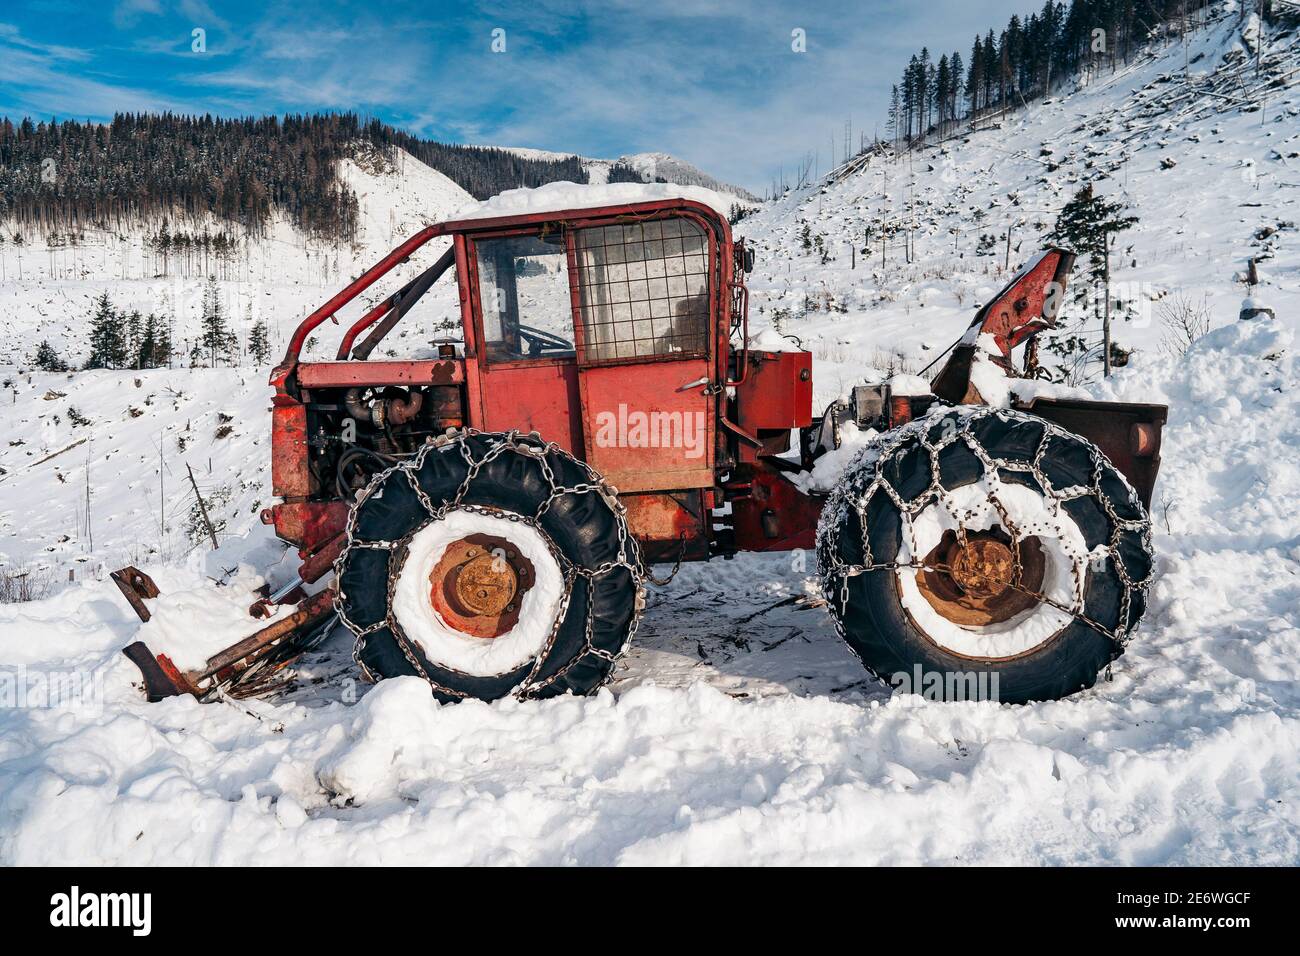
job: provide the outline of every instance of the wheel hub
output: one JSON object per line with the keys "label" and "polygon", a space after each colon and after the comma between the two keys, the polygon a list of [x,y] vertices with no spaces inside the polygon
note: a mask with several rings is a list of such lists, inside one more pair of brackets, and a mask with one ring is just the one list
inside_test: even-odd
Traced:
{"label": "wheel hub", "polygon": [[521,554],[517,546],[504,538],[483,534],[474,534],[450,543],[430,574],[430,604],[446,622],[469,636],[492,639],[510,630],[518,620],[522,598],[532,586],[535,575],[531,562]]}
{"label": "wheel hub", "polygon": [[950,574],[956,584],[966,592],[991,597],[1002,594],[1012,582],[1014,566],[1011,549],[1000,541],[989,538],[967,539],[965,547],[959,545],[950,560]]}
{"label": "wheel hub", "polygon": [[514,569],[503,559],[484,552],[475,556],[455,570],[455,598],[468,612],[480,616],[499,616],[510,603],[516,592],[519,579]]}
{"label": "wheel hub", "polygon": [[935,611],[952,623],[968,627],[981,627],[1005,622],[1039,603],[1037,595],[1043,584],[1045,565],[1044,552],[1036,538],[1025,538],[1019,544],[1019,570],[1011,540],[1000,530],[967,533],[963,542],[949,530],[926,558],[916,576],[919,591]]}

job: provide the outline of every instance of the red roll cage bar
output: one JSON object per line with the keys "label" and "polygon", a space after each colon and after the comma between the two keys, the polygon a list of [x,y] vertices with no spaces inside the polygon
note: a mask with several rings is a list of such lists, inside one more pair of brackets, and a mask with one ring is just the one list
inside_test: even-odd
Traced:
{"label": "red roll cage bar", "polygon": [[[441,236],[558,222],[579,226],[601,221],[645,218],[649,215],[674,210],[691,212],[706,219],[716,230],[726,249],[733,247],[728,220],[711,207],[698,201],[686,199],[667,199],[646,202],[477,219],[453,220],[428,226],[410,237],[303,320],[293,334],[281,363],[272,376],[272,382],[283,381],[285,374],[298,363],[301,351],[313,331],[394,268],[405,262],[419,249],[433,239]],[[337,354],[339,360],[346,360],[357,337],[396,305],[396,295],[390,295],[365,313],[348,328]],[[721,264],[724,279],[731,278],[731,263],[724,253]]]}

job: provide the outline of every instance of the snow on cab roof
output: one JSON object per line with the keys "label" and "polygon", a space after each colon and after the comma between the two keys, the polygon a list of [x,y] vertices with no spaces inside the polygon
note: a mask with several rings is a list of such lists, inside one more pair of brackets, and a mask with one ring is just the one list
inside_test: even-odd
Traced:
{"label": "snow on cab roof", "polygon": [[617,183],[590,185],[562,181],[549,183],[539,187],[508,190],[464,210],[454,217],[454,221],[476,220],[606,206],[676,199],[693,200],[709,206],[725,219],[730,211],[729,197],[701,187],[662,183]]}

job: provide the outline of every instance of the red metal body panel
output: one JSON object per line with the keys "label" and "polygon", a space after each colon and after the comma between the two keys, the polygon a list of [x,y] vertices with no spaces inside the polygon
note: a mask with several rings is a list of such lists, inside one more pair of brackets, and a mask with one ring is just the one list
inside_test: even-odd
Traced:
{"label": "red metal body panel", "polygon": [[481,424],[473,423],[475,427],[489,431],[507,431],[515,428],[523,432],[535,431],[581,458],[587,458],[579,416],[578,371],[575,360],[571,358],[544,362],[482,364],[478,370],[478,386],[481,391]]}
{"label": "red metal body panel", "polygon": [[326,541],[336,536],[345,529],[349,508],[348,502],[340,500],[322,502],[292,501],[275,505],[264,513],[271,517],[278,537],[299,546],[305,557]]}
{"label": "red metal body panel", "polygon": [[970,374],[980,334],[992,334],[1001,353],[1000,362],[1010,372],[1012,350],[1042,330],[1054,326],[1075,257],[1074,253],[1050,247],[1030,269],[1014,278],[991,301],[978,311],[967,331],[933,381],[931,388],[935,395],[953,404],[982,403],[982,399],[970,384]]}
{"label": "red metal body panel", "polygon": [[272,411],[272,488],[274,494],[284,499],[305,498],[315,490],[308,464],[308,454],[305,405],[296,404],[274,405]]}
{"label": "red metal body panel", "polygon": [[810,352],[756,352],[750,353],[748,378],[737,388],[738,424],[748,432],[755,433],[761,429],[796,428],[808,426],[812,420],[812,357]]}
{"label": "red metal body panel", "polygon": [[1074,256],[1060,249],[1048,249],[1033,266],[999,294],[975,319],[982,331],[993,334],[1005,358],[1010,358],[1011,350],[1033,334],[1054,324]]}
{"label": "red metal body panel", "polygon": [[709,491],[692,490],[666,493],[624,494],[619,497],[626,508],[629,530],[641,545],[647,561],[697,560],[708,557],[710,542],[706,497],[712,496]]}
{"label": "red metal body panel", "polygon": [[703,357],[683,360],[637,363],[581,368],[578,373],[581,398],[581,415],[587,461],[621,491],[642,491],[713,486],[716,480],[714,470],[716,401],[703,388],[709,380],[710,362]]}
{"label": "red metal body panel", "polygon": [[304,388],[330,388],[360,386],[459,385],[465,382],[464,363],[457,359],[412,361],[374,361],[356,362],[342,361],[303,363],[297,367],[297,383]]}
{"label": "red metal body panel", "polygon": [[817,523],[820,516],[823,499],[806,495],[780,473],[759,463],[752,472],[747,493],[732,500],[732,517],[736,549],[750,551],[776,551],[814,548]]}

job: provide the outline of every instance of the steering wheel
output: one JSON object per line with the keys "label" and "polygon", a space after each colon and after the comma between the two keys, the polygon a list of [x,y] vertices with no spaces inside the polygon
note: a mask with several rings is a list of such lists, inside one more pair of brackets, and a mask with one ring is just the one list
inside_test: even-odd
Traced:
{"label": "steering wheel", "polygon": [[531,326],[520,324],[518,328],[520,338],[528,345],[528,352],[529,356],[538,355],[548,350],[573,350],[575,346],[572,342],[566,340],[559,336]]}

